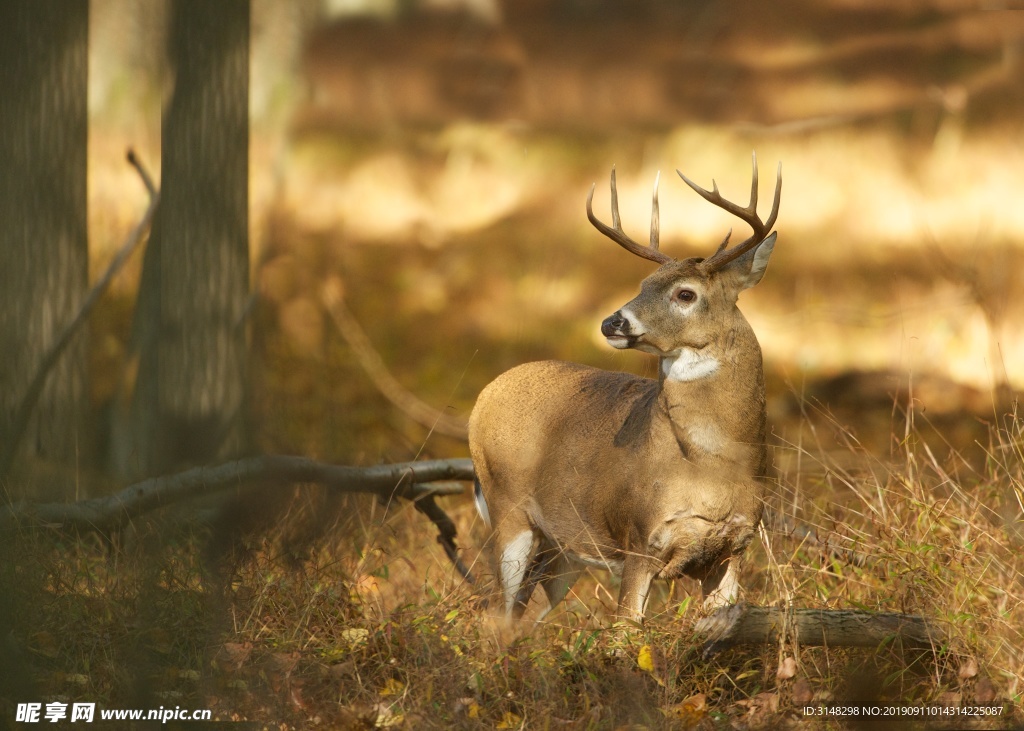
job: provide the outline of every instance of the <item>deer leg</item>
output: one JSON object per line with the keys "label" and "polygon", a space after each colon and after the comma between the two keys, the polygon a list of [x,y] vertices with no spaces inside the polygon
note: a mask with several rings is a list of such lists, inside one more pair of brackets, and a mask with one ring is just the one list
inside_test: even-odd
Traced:
{"label": "deer leg", "polygon": [[702,592],[704,599],[702,607],[706,611],[710,611],[726,605],[735,603],[739,593],[738,570],[740,560],[738,556],[730,556],[715,565],[701,583]]}
{"label": "deer leg", "polygon": [[622,576],[617,613],[620,619],[631,620],[642,624],[647,602],[651,583],[656,573],[655,566],[650,558],[639,554],[628,554],[623,563]]}
{"label": "deer leg", "polygon": [[[533,532],[528,526],[518,531],[498,531],[497,544],[500,549],[499,570],[499,579],[504,597],[506,616],[517,619],[522,616],[536,580],[524,582],[528,575],[537,572],[534,567],[537,541]],[[507,540],[503,540],[503,534],[513,533]],[[529,591],[522,590],[529,585]]]}
{"label": "deer leg", "polygon": [[542,620],[549,613],[561,602],[579,577],[582,572],[582,567],[567,557],[562,549],[554,547],[546,563],[544,576],[541,580],[541,584],[549,602],[549,606],[538,616],[538,621]]}
{"label": "deer leg", "polygon": [[512,616],[517,620],[521,618],[527,607],[538,582],[543,581],[546,575],[552,554],[548,543],[542,538],[540,544],[529,565],[520,584],[513,607]]}

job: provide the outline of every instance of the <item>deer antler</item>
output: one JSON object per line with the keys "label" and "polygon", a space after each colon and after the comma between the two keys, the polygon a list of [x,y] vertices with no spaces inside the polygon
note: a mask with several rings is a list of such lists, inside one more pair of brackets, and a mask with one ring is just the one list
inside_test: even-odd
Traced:
{"label": "deer antler", "polygon": [[708,271],[715,271],[754,248],[768,236],[777,219],[781,194],[781,161],[778,166],[776,186],[772,210],[767,220],[762,222],[756,211],[758,198],[758,171],[756,153],[754,153],[750,200],[747,207],[742,207],[722,197],[714,180],[713,190],[709,191],[697,185],[677,170],[679,175],[687,185],[709,202],[738,217],[752,227],[753,233],[749,238],[731,249],[726,249],[731,233],[731,229],[713,256],[703,261],[703,267]]}
{"label": "deer antler", "polygon": [[612,227],[608,226],[597,219],[592,210],[592,202],[596,186],[596,182],[592,187],[588,196],[586,206],[588,218],[593,225],[603,234],[633,254],[660,264],[664,264],[674,260],[670,257],[659,251],[659,217],[658,186],[660,179],[660,171],[656,178],[653,191],[650,242],[649,246],[642,245],[633,240],[625,234],[621,226],[618,204],[615,169],[613,165],[611,173],[611,193]]}

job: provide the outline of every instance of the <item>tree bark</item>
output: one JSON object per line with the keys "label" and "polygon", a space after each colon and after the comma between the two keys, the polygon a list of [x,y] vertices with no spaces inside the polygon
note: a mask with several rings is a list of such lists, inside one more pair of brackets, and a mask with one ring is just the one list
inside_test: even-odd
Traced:
{"label": "tree bark", "polygon": [[129,431],[114,434],[120,458],[114,462],[122,476],[157,475],[181,466],[238,456],[247,448],[246,412],[247,348],[244,323],[249,281],[248,226],[248,154],[249,0],[173,0],[167,51],[175,78],[173,95],[165,112],[163,125],[161,198],[145,260],[134,337],[139,363]]}
{"label": "tree bark", "polygon": [[705,655],[738,644],[762,644],[778,642],[782,634],[804,646],[856,647],[877,648],[888,642],[898,643],[904,648],[928,649],[945,641],[945,634],[940,627],[921,616],[854,610],[793,609],[788,611],[775,607],[761,607],[740,603],[719,610],[698,622],[694,632],[705,640]]}
{"label": "tree bark", "polygon": [[[11,441],[17,409],[46,352],[79,308],[87,287],[88,271],[86,204],[88,0],[5,0],[0,6],[0,223],[0,382],[0,443]],[[36,458],[73,468],[91,451],[85,421],[87,413],[85,334],[79,333],[50,372],[24,434],[17,458]]]}
{"label": "tree bark", "polygon": [[196,467],[176,474],[152,478],[127,487],[115,494],[74,503],[54,503],[46,504],[16,503],[0,511],[0,526],[9,529],[11,521],[52,528],[105,531],[118,529],[137,517],[154,510],[209,494],[230,489],[244,490],[258,484],[314,483],[345,492],[374,493],[387,500],[393,497],[412,499],[428,495],[464,493],[462,486],[440,485],[432,489],[420,483],[473,479],[473,464],[468,458],[377,465],[369,467],[355,467],[324,464],[304,457],[266,455],[214,465]]}

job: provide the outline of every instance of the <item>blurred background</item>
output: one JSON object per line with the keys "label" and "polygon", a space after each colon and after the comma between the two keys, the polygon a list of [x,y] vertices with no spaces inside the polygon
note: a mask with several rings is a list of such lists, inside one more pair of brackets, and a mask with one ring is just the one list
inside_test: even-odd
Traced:
{"label": "blurred background", "polygon": [[[757,151],[766,211],[774,170],[780,160],[784,179],[778,245],[767,276],[740,299],[764,349],[770,413],[776,440],[795,441],[805,416],[886,455],[913,402],[943,459],[969,458],[992,421],[1024,381],[1024,12],[1013,3],[974,0],[715,2],[714,0],[254,0],[233,41],[249,89],[224,80],[249,107],[235,137],[249,138],[247,168],[205,160],[228,177],[199,181],[194,172],[181,173],[184,190],[214,191],[249,181],[230,209],[247,215],[221,256],[173,237],[186,236],[168,215],[153,224],[166,238],[165,252],[132,255],[56,369],[79,385],[63,394],[43,393],[52,425],[37,428],[23,443],[8,490],[70,497],[66,469],[76,473],[77,496],[187,463],[255,451],[288,452],[354,464],[466,455],[463,440],[430,429],[430,407],[447,416],[458,433],[477,392],[504,369],[525,361],[555,357],[654,376],[650,356],[612,351],[599,333],[600,321],[633,295],[651,268],[590,228],[583,204],[594,181],[596,211],[608,219],[608,175],[616,166],[624,228],[642,239],[649,225],[651,184],[661,170],[662,248],[676,257],[707,255],[735,221],[686,189],[674,170],[708,187],[714,179],[728,198],[746,201],[752,151]],[[150,168],[159,185],[174,115],[185,106],[183,59],[220,40],[177,46],[174,11],[150,0],[94,0],[87,6],[87,206],[88,281],[96,281],[147,206],[147,194],[123,154],[130,146]],[[205,316],[232,322],[217,338],[193,349],[146,349],[155,337],[181,338],[193,331],[173,302],[212,302]],[[9,367],[8,424],[14,396],[35,370],[28,355]],[[145,416],[185,400],[173,393],[201,393],[154,427]],[[26,353],[27,335],[7,336],[8,352]],[[146,273],[148,260],[163,262],[164,284]],[[148,337],[141,311],[163,312]],[[155,455],[149,442],[181,444]],[[145,400],[150,381],[159,383],[157,401]],[[147,291],[162,291],[162,304],[147,303]],[[169,286],[170,266],[187,270]],[[39,430],[68,432],[47,442]]]}

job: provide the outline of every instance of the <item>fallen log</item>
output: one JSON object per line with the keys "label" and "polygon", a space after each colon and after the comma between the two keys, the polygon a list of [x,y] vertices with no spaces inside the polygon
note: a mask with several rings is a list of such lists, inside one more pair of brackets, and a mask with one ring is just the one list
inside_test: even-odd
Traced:
{"label": "fallen log", "polygon": [[131,485],[112,495],[77,502],[36,504],[22,501],[0,508],[0,533],[8,533],[15,528],[24,528],[110,532],[124,527],[133,519],[148,512],[191,499],[210,496],[230,489],[245,490],[268,484],[314,483],[336,491],[374,494],[387,501],[397,498],[408,500],[438,527],[438,541],[464,578],[472,584],[474,579],[458,558],[454,522],[434,501],[437,496],[463,493],[463,486],[451,481],[470,481],[474,476],[472,462],[469,458],[411,462],[359,467],[331,465],[296,456],[267,455],[233,461],[217,465],[197,467],[172,475],[153,478]]}
{"label": "fallen log", "polygon": [[939,624],[921,616],[860,610],[794,609],[755,606],[742,602],[720,609],[697,622],[694,634],[703,639],[705,656],[738,644],[763,644],[779,642],[783,637],[803,646],[854,647],[877,648],[886,644],[895,644],[907,649],[930,649],[944,643],[946,636]]}

